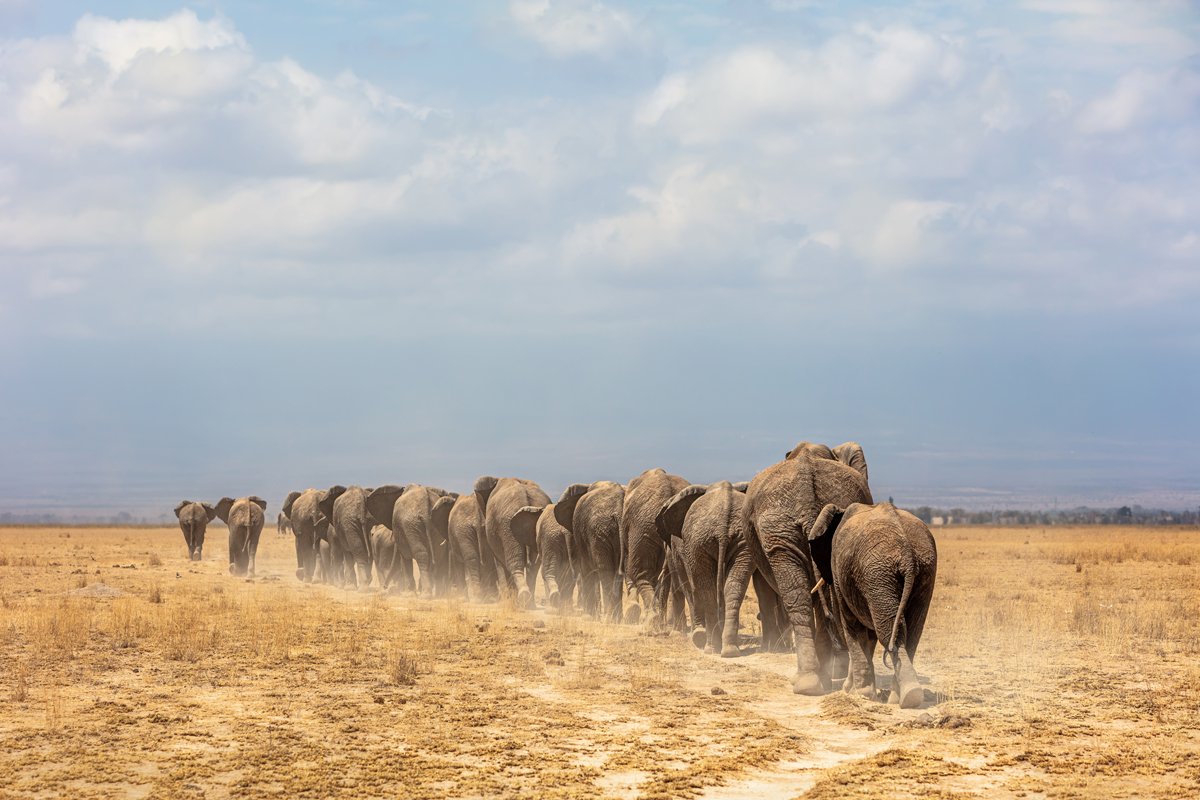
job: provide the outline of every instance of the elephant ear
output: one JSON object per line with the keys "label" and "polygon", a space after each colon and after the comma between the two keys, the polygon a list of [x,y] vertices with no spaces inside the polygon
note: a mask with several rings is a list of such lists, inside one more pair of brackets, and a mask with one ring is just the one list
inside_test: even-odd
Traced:
{"label": "elephant ear", "polygon": [[174,508],[175,517],[179,518],[182,510],[192,502],[184,499]]}
{"label": "elephant ear", "polygon": [[864,479],[868,479],[868,467],[862,447],[857,442],[847,442],[831,449],[836,460],[853,468],[862,474]]}
{"label": "elephant ear", "polygon": [[660,536],[665,543],[670,544],[672,537],[680,537],[686,515],[694,503],[707,492],[707,487],[699,485],[689,485],[678,492],[664,503],[656,516],[656,526]]}
{"label": "elephant ear", "polygon": [[332,522],[333,518],[333,507],[336,500],[347,491],[346,487],[341,485],[336,485],[323,492],[318,502],[318,506],[327,519]]}
{"label": "elephant ear", "polygon": [[287,495],[282,507],[282,513],[290,519],[291,511],[295,501],[300,497],[302,493],[297,491],[293,491]]}
{"label": "elephant ear", "polygon": [[481,513],[486,513],[487,504],[491,494],[494,490],[500,480],[492,476],[481,476],[474,484],[473,491],[477,499]]}
{"label": "elephant ear", "polygon": [[215,506],[216,515],[224,522],[228,523],[228,516],[231,508],[235,501],[229,497],[223,497]]}
{"label": "elephant ear", "polygon": [[257,496],[250,496],[248,500],[261,508],[265,512],[267,508],[267,502],[263,499]]}
{"label": "elephant ear", "polygon": [[736,491],[740,492],[744,494],[748,492],[749,485],[749,481],[740,481],[732,484],[732,488]]}
{"label": "elephant ear", "polygon": [[832,575],[831,562],[832,546],[835,532],[842,521],[845,513],[841,508],[831,503],[825,505],[809,529],[808,536],[811,557],[818,571],[827,584],[832,585],[833,580]]}
{"label": "elephant ear", "polygon": [[510,528],[515,539],[527,548],[536,549],[537,544],[536,527],[538,519],[542,513],[544,506],[524,506],[514,513],[510,520]]}
{"label": "elephant ear", "polygon": [[393,485],[385,485],[375,489],[366,497],[366,506],[369,513],[377,522],[390,529],[392,528],[394,507],[397,500],[405,491],[404,487]]}
{"label": "elephant ear", "polygon": [[432,522],[440,536],[440,541],[448,541],[448,521],[451,510],[457,498],[446,495],[439,498],[434,504],[432,508]]}
{"label": "elephant ear", "polygon": [[573,518],[575,510],[580,498],[591,490],[589,484],[573,484],[566,488],[558,501],[553,507],[553,513],[556,521],[564,528],[573,533]]}
{"label": "elephant ear", "polygon": [[207,516],[207,521],[210,522],[217,516],[217,510],[212,505],[205,503],[201,503],[202,509],[203,507],[205,511]]}

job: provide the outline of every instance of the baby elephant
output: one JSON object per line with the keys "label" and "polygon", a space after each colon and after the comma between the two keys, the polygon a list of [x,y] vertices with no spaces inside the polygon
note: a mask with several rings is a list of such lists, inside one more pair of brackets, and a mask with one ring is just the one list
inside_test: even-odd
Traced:
{"label": "baby elephant", "polygon": [[890,660],[894,672],[893,691],[902,708],[917,707],[924,698],[912,662],[924,625],[935,582],[937,557],[935,542],[927,526],[911,514],[888,503],[869,505],[854,503],[844,510],[832,504],[824,506],[808,535],[812,557],[822,579],[833,587],[833,611],[836,623],[840,625],[849,651],[850,668],[844,689],[874,698],[875,684],[873,657],[877,639],[884,642],[884,666]]}

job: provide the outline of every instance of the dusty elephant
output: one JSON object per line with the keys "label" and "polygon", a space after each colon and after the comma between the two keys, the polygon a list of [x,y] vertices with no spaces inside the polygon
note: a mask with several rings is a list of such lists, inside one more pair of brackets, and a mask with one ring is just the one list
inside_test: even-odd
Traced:
{"label": "dusty elephant", "polygon": [[555,503],[541,509],[531,506],[522,508],[513,519],[512,524],[515,536],[528,544],[533,543],[538,553],[537,564],[542,575],[547,607],[566,613],[572,608],[575,580],[572,536],[570,532],[556,520],[554,512]]}
{"label": "dusty elephant", "polygon": [[473,603],[497,599],[496,565],[489,545],[486,540],[484,518],[478,498],[473,491],[459,496],[451,508],[447,526],[452,551],[462,568],[467,599]]}
{"label": "dusty elephant", "polygon": [[[289,518],[294,537],[297,565],[296,576],[306,582],[312,582],[317,576],[321,544],[328,539],[329,520],[320,509],[319,504],[326,494],[324,490],[309,488],[302,492],[291,492],[285,500],[283,512]],[[327,570],[323,567],[320,572],[323,579],[327,581],[331,580]]]}
{"label": "dusty elephant", "polygon": [[286,513],[282,511],[277,515],[277,534],[282,535],[288,535],[293,533],[290,519]]}
{"label": "dusty elephant", "polygon": [[722,481],[706,486],[690,485],[665,502],[655,521],[662,536],[669,544],[673,571],[682,570],[681,580],[686,581],[686,594],[692,607],[694,620],[703,626],[702,640],[692,639],[708,652],[719,652],[723,658],[739,655],[738,636],[740,625],[740,611],[753,571],[752,555],[745,542],[743,511],[747,484]]}
{"label": "dusty elephant", "polygon": [[443,596],[448,592],[450,572],[450,548],[447,529],[449,514],[458,495],[440,489],[410,483],[395,504],[391,528],[397,535],[397,553],[403,565],[405,575],[411,577],[413,563],[418,568],[419,594],[424,597]]}
{"label": "dusty elephant", "polygon": [[202,557],[202,550],[205,538],[207,524],[216,517],[216,511],[213,506],[200,502],[184,500],[175,507],[174,512],[177,517],[187,545],[190,561],[200,561]]}
{"label": "dusty elephant", "polygon": [[799,449],[782,461],[759,472],[750,483],[744,507],[745,538],[752,555],[755,567],[771,590],[778,594],[789,620],[797,658],[797,672],[792,681],[793,691],[800,694],[820,694],[832,687],[830,675],[835,638],[825,610],[831,603],[830,592],[822,590],[816,595],[821,613],[814,614],[813,592],[816,581],[807,535],[825,505],[832,503],[844,508],[854,503],[871,503],[872,499],[864,472],[836,461]]}
{"label": "dusty elephant", "polygon": [[937,562],[936,544],[927,526],[912,514],[885,502],[877,505],[852,504],[844,510],[835,504],[825,505],[808,534],[812,556],[823,579],[833,587],[834,618],[842,628],[850,655],[850,670],[844,688],[874,698],[875,684],[873,657],[876,641],[883,641],[885,667],[890,657],[893,672],[892,693],[903,708],[917,707],[925,697],[912,663],[924,626],[935,583]]}
{"label": "dusty elephant", "polygon": [[512,520],[519,510],[527,506],[541,508],[549,504],[549,497],[535,482],[516,478],[499,478],[484,475],[475,482],[474,491],[478,501],[483,510],[486,539],[495,559],[499,581],[507,592],[515,595],[517,608],[531,608],[535,586],[536,568],[536,548],[516,537],[512,529]]}
{"label": "dusty elephant", "polygon": [[318,501],[318,508],[330,522],[329,535],[333,580],[339,585],[350,584],[364,590],[370,585],[372,577],[373,554],[371,546],[370,533],[375,521],[365,505],[369,490],[357,486],[345,487],[335,484]]}
{"label": "dusty elephant", "polygon": [[625,496],[625,486],[609,481],[600,481],[590,484],[573,484],[567,488],[553,508],[555,519],[570,534],[575,563],[575,578],[579,588],[579,603],[589,614],[616,622],[622,620],[622,599],[624,584],[624,556],[621,519]]}
{"label": "dusty elephant", "polygon": [[627,581],[636,593],[644,616],[652,627],[661,621],[656,609],[655,594],[666,556],[666,547],[659,533],[656,520],[664,503],[690,483],[684,479],[656,468],[644,472],[632,480],[626,488],[621,520],[621,531],[624,542],[624,572]]}
{"label": "dusty elephant", "polygon": [[256,551],[265,520],[266,501],[256,496],[238,498],[237,500],[225,496],[215,506],[216,515],[227,524],[229,531],[228,547],[229,555],[229,571],[235,575],[254,575]]}

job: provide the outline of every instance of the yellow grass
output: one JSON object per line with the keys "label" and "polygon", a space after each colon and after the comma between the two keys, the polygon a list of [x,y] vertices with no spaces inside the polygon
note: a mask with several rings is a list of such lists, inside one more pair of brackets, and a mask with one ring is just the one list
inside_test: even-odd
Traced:
{"label": "yellow grass", "polygon": [[[926,707],[905,711],[844,695],[802,699],[789,693],[790,656],[764,653],[729,660],[703,655],[683,636],[650,636],[637,627],[601,624],[576,616],[352,592],[296,582],[291,538],[264,532],[256,581],[234,579],[226,573],[223,529],[211,528],[203,562],[189,563],[178,530],[22,528],[0,530],[0,797],[285,796],[772,797],[1193,797],[1200,785],[1200,533],[1194,530],[1117,528],[939,529],[940,580],[916,667],[928,679]],[[744,608],[744,633],[757,631],[752,598]]]}

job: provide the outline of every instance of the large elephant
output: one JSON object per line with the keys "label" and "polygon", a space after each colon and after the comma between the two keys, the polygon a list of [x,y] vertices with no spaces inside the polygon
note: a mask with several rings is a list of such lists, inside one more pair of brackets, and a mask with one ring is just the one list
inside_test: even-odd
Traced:
{"label": "large elephant", "polygon": [[215,506],[216,516],[228,525],[229,533],[228,545],[229,557],[229,571],[235,575],[247,575],[254,576],[256,552],[259,540],[265,521],[266,501],[256,496],[235,499],[224,496]]}
{"label": "large elephant", "polygon": [[[390,529],[394,535],[394,554],[390,563],[377,562],[377,569],[386,570],[392,583],[399,575],[406,589],[415,588],[424,597],[446,594],[449,580],[450,549],[447,525],[450,511],[458,495],[440,489],[414,484],[403,487],[381,487],[371,492],[369,507],[376,520]],[[419,586],[414,581],[413,562],[418,568]],[[390,503],[390,516],[387,511],[389,497],[395,497]]]}
{"label": "large elephant", "polygon": [[483,510],[486,538],[497,565],[498,578],[507,592],[516,596],[516,606],[523,609],[531,607],[535,586],[536,570],[531,570],[536,564],[536,543],[517,539],[512,529],[512,520],[519,510],[527,506],[544,507],[550,503],[549,497],[535,482],[516,478],[499,478],[484,475],[475,482],[474,491],[478,501]]}
{"label": "large elephant", "polygon": [[891,658],[893,672],[892,693],[904,709],[919,706],[924,696],[912,663],[923,630],[936,579],[937,556],[935,541],[927,526],[915,516],[886,502],[875,505],[853,504],[844,509],[832,503],[825,506],[807,533],[812,556],[823,579],[833,587],[834,618],[842,629],[849,650],[850,666],[845,688],[874,698],[875,688],[873,658],[876,641],[883,640],[885,667]]}
{"label": "large elephant", "polygon": [[213,506],[202,502],[183,500],[175,507],[174,512],[177,517],[187,545],[190,561],[200,561],[202,557],[202,550],[205,538],[207,524],[216,517],[216,511]]}
{"label": "large elephant", "polygon": [[[778,594],[791,627],[797,659],[797,672],[792,681],[793,691],[799,694],[820,694],[832,687],[830,672],[835,640],[825,613],[814,614],[813,593],[816,582],[807,535],[825,505],[832,503],[844,508],[854,503],[872,503],[871,494],[863,471],[799,448],[782,461],[759,472],[750,483],[744,507],[745,527],[744,532],[755,566],[771,590]],[[822,592],[819,596],[821,607],[830,604],[829,592]]]}
{"label": "large elephant", "polygon": [[375,521],[367,509],[365,502],[370,491],[358,486],[347,487],[336,485],[325,492],[318,502],[318,507],[330,522],[329,534],[333,580],[339,585],[350,584],[364,590],[370,585],[372,577],[373,554],[370,537],[370,532]]}
{"label": "large elephant", "polygon": [[686,583],[685,593],[692,607],[693,619],[704,626],[704,643],[706,652],[720,652],[722,657],[733,657],[740,654],[738,643],[740,611],[753,571],[752,555],[745,542],[743,511],[748,484],[723,481],[706,486],[690,485],[665,502],[657,517],[656,524],[664,540],[669,543],[672,574],[682,570],[678,577]]}
{"label": "large elephant", "polygon": [[555,519],[554,503],[539,509],[535,505],[522,508],[513,519],[512,524],[515,536],[524,542],[535,541],[538,554],[537,560],[543,579],[547,607],[566,613],[572,608],[575,581],[572,534]]}
{"label": "large elephant", "polygon": [[626,580],[635,591],[641,606],[641,612],[653,627],[660,621],[655,602],[655,594],[665,561],[666,547],[658,531],[656,519],[664,503],[690,483],[685,479],[656,468],[644,472],[632,480],[626,488],[621,520],[621,528],[625,549],[624,569]]}
{"label": "large elephant", "polygon": [[[324,490],[309,488],[302,492],[291,492],[284,502],[283,513],[290,519],[295,544],[297,564],[296,576],[306,582],[311,582],[316,578],[320,555],[321,543],[325,542],[328,550],[329,521],[320,508],[319,504],[326,494]],[[333,578],[322,563],[321,578],[327,582],[332,582]]]}
{"label": "large elephant", "polygon": [[600,481],[590,484],[573,484],[567,488],[552,508],[556,521],[570,533],[575,561],[575,575],[579,588],[579,604],[589,613],[616,622],[621,622],[624,581],[623,537],[621,531],[621,517],[625,496],[625,486],[609,481]]}
{"label": "large elephant", "polygon": [[467,599],[472,602],[494,600],[497,596],[496,566],[490,547],[486,541],[484,518],[481,505],[474,491],[460,496],[453,504],[448,520],[448,533],[453,554],[462,565]]}

